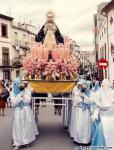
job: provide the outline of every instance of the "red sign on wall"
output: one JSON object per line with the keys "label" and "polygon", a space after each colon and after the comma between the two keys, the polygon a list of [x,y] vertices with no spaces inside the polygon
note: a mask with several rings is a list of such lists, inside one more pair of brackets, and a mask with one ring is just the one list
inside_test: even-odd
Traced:
{"label": "red sign on wall", "polygon": [[107,60],[102,58],[103,59],[100,59],[97,63],[99,69],[107,69],[108,65],[108,61]]}

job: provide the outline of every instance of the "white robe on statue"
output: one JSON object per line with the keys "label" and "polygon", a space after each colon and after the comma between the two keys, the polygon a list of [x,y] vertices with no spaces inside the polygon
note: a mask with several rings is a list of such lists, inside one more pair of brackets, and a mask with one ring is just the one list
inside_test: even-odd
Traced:
{"label": "white robe on statue", "polygon": [[81,97],[82,93],[81,92],[77,92],[74,98],[75,102],[74,113],[75,118],[74,127],[73,126],[74,130],[74,141],[78,143],[85,144],[86,144],[90,143],[91,129],[90,114],[90,107],[89,109],[90,105],[89,99],[84,93],[83,97],[84,95],[84,98]]}
{"label": "white robe on statue", "polygon": [[[10,96],[13,108],[13,141],[15,146],[20,146],[28,144],[32,142],[36,139],[36,135],[38,135],[39,134],[36,125],[34,118],[33,113],[29,105],[29,104],[31,100],[31,91],[28,89],[24,89],[26,90],[22,92],[16,96],[15,97],[12,91],[10,95]],[[24,106],[19,106],[20,102],[24,103]]]}

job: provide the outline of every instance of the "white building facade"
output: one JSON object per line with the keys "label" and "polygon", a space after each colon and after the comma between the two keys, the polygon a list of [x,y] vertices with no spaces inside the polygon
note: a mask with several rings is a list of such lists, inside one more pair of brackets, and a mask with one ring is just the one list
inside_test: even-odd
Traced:
{"label": "white building facade", "polygon": [[21,75],[22,72],[21,57],[25,56],[27,52],[30,48],[30,47],[33,37],[34,39],[37,32],[37,28],[33,26],[26,24],[22,24],[14,22],[13,18],[2,14],[0,14],[0,80],[6,79],[11,80],[20,75]]}
{"label": "white building facade", "polygon": [[77,45],[77,43],[75,41],[71,40],[70,48],[71,48],[72,53],[76,58],[78,62],[79,64],[80,62],[80,50],[81,50],[79,45]]}
{"label": "white building facade", "polygon": [[[78,45],[77,44],[75,41],[71,40],[71,45],[70,46],[72,53],[76,58],[79,65],[79,71],[80,69],[79,74],[84,74],[85,70],[84,72],[85,69],[87,73],[90,69],[92,74],[94,72],[93,67],[95,63],[95,52],[93,51],[83,51],[81,47]],[[81,71],[82,70],[84,71]]]}
{"label": "white building facade", "polygon": [[[33,28],[37,29],[34,27],[30,28],[30,26],[26,24],[22,24],[14,22],[13,21],[12,28],[12,41],[13,57],[13,71],[12,78],[16,78],[18,76],[23,76],[22,66],[20,61],[23,56],[26,56],[26,53],[30,50],[30,46],[33,38],[35,38],[35,32],[34,34],[32,28]],[[31,28],[31,32],[30,30]]]}
{"label": "white building facade", "polygon": [[[114,18],[114,1],[112,0],[111,2],[106,4],[104,7],[104,8],[101,9],[100,13],[103,17],[102,23],[101,23],[99,27],[98,23],[98,19],[97,22],[97,37],[98,51],[97,49],[98,57],[98,61],[101,58],[105,58],[108,62],[108,67],[105,71],[105,78],[107,78],[112,82],[114,79],[114,20],[113,22]],[[100,78],[104,79],[103,78],[103,71],[101,70],[99,70],[99,74]],[[96,52],[96,49],[95,50]]]}
{"label": "white building facade", "polygon": [[95,62],[97,62],[99,58],[99,55],[98,57],[99,53],[98,50],[99,52],[99,31],[105,18],[106,17],[101,14],[101,10],[109,3],[105,2],[102,2],[104,3],[100,3],[97,7],[97,12],[94,16],[94,30],[93,28],[94,34],[94,42],[95,56]]}
{"label": "white building facade", "polygon": [[11,75],[12,69],[11,69],[13,57],[12,52],[13,54],[12,50],[11,39],[11,26],[13,19],[13,18],[0,14],[0,80],[7,78],[5,79],[10,79],[11,77]]}

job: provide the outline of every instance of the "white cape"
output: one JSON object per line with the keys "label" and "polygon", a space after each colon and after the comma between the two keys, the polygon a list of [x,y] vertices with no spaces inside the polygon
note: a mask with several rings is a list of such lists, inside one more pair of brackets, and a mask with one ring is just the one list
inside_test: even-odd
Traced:
{"label": "white cape", "polygon": [[31,98],[31,94],[30,90],[25,89],[27,90],[24,93],[24,98],[26,103],[28,103],[28,105],[23,107],[23,109],[20,109],[17,105],[22,99],[21,94],[19,94],[16,96],[13,95],[13,92],[11,92],[11,100],[13,107],[13,139],[14,145],[19,146],[28,144],[32,142],[36,139],[36,135],[38,135],[39,134],[36,125],[32,110],[31,109],[29,105],[30,100]]}
{"label": "white cape", "polygon": [[[82,103],[82,100],[80,96],[79,95],[80,93],[76,87],[73,90],[73,102],[72,111],[71,120],[70,131],[70,135],[73,139],[74,137],[74,141],[79,143],[88,144],[90,141],[90,135],[91,133],[90,130],[91,132],[90,127],[90,113],[89,109],[84,110],[81,108],[77,106],[81,101]],[[89,103],[88,99],[86,99],[86,103]]]}
{"label": "white cape", "polygon": [[106,146],[112,147],[113,150],[114,148],[114,91],[112,89],[108,89],[105,93],[101,88],[96,94],[95,99],[95,103],[99,106],[100,110],[100,116],[102,123],[104,135]]}

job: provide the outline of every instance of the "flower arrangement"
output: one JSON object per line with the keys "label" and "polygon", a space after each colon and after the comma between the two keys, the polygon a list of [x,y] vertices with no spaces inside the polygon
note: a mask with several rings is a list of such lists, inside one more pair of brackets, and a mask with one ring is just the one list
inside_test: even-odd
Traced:
{"label": "flower arrangement", "polygon": [[46,59],[42,59],[36,58],[29,56],[30,57],[25,57],[25,58],[22,63],[23,63],[23,68],[25,72],[25,77],[31,79],[32,76],[35,75],[34,78],[35,79],[39,79],[39,80],[43,79],[48,80],[72,80],[76,79],[77,75],[77,71],[78,65],[76,61],[77,60],[72,57],[71,57],[67,59],[59,59],[47,61]]}
{"label": "flower arrangement", "polygon": [[55,45],[51,46],[54,48],[52,50],[48,49],[47,45],[39,42],[38,43],[33,40],[35,39],[32,39],[31,46],[31,52],[24,58],[22,62],[23,66],[23,69],[25,73],[25,78],[29,79],[42,80],[72,80],[76,79],[77,75],[77,71],[78,65],[76,60],[72,55],[70,49],[70,41],[68,37],[64,37],[64,44]]}

